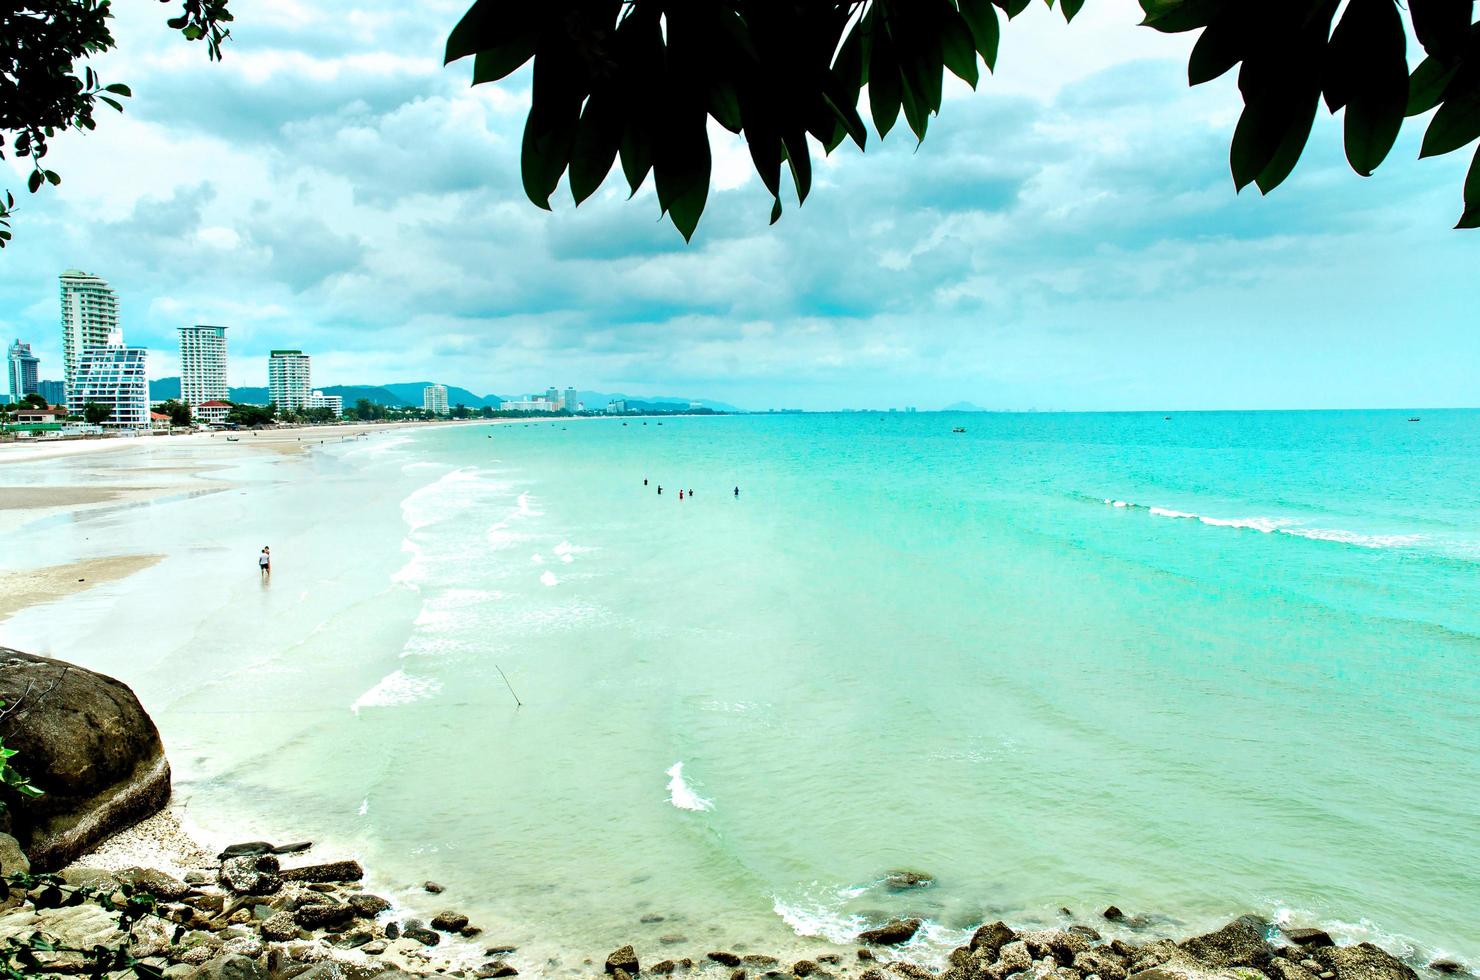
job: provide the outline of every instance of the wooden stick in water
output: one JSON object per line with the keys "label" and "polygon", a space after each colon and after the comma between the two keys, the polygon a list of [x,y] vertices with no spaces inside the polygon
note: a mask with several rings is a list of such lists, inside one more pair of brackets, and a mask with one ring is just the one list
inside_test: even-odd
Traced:
{"label": "wooden stick in water", "polygon": [[495,664],[496,668],[504,680],[516,702],[516,706],[522,707],[522,703],[515,692],[511,684],[499,665]]}

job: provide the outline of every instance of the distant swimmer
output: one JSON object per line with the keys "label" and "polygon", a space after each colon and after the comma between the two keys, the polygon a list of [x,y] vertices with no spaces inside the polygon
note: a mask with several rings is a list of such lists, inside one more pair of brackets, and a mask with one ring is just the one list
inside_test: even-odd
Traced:
{"label": "distant swimmer", "polygon": [[678,495],[681,502],[684,498],[684,491],[681,488]]}
{"label": "distant swimmer", "polygon": [[691,488],[688,491],[688,495],[691,499],[694,495],[694,492]]}
{"label": "distant swimmer", "polygon": [[270,551],[268,546],[264,546],[259,554],[258,560],[259,570],[262,577],[267,577],[270,573]]}
{"label": "distant swimmer", "polygon": [[737,485],[734,489],[734,497],[737,498],[740,496],[740,489]]}
{"label": "distant swimmer", "polygon": [[649,485],[649,481],[646,477],[643,482],[644,486],[645,486]]}
{"label": "distant swimmer", "polygon": [[657,495],[661,495],[663,491],[663,490],[660,484],[657,488]]}

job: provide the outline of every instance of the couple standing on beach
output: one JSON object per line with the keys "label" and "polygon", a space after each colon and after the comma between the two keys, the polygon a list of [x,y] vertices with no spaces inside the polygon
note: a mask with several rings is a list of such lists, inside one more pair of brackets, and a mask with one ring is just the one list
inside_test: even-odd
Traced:
{"label": "couple standing on beach", "polygon": [[270,550],[268,546],[264,546],[258,556],[258,564],[260,573],[263,578],[270,576]]}

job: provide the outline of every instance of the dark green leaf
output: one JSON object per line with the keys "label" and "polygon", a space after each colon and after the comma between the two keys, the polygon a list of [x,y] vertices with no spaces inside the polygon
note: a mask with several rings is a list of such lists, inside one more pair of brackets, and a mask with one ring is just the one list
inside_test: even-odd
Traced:
{"label": "dark green leaf", "polygon": [[115,109],[117,111],[122,112],[123,108],[122,104],[109,96],[99,95],[98,98],[103,102]]}
{"label": "dark green leaf", "polygon": [[33,170],[28,178],[28,188],[31,193],[37,192],[45,179],[41,171],[37,170]]}
{"label": "dark green leaf", "polygon": [[1031,0],[993,0],[994,4],[1003,10],[1010,19],[1016,16],[1024,10],[1028,5]]}
{"label": "dark green leaf", "polygon": [[654,169],[655,185],[660,205],[686,240],[691,240],[707,200],[712,162],[703,113],[682,109],[681,116],[670,119],[660,131],[660,138],[655,148]]}
{"label": "dark green leaf", "polygon": [[1439,104],[1448,85],[1458,70],[1459,64],[1446,65],[1438,59],[1430,57],[1423,60],[1410,76],[1408,101],[1405,111],[1406,116],[1414,116],[1427,112]]}
{"label": "dark green leaf", "polygon": [[773,225],[780,220],[782,213],[782,203],[779,197],[774,200],[769,223]]}
{"label": "dark green leaf", "polygon": [[625,122],[617,115],[614,96],[609,93],[595,93],[588,99],[577,128],[571,154],[568,182],[573,198],[578,205],[597,190],[610,172],[621,144]]}
{"label": "dark green leaf", "polygon": [[1406,62],[1406,38],[1402,21],[1393,0],[1350,0],[1327,49],[1328,61],[1325,83],[1327,104],[1334,109],[1345,103],[1345,147],[1348,160],[1355,171],[1367,177],[1383,161],[1397,137],[1408,101],[1409,85]]}
{"label": "dark green leaf", "polygon": [[872,24],[871,46],[868,87],[871,113],[877,131],[881,138],[887,135],[897,119],[901,106],[901,78],[892,40],[887,31],[878,7],[874,7],[869,14]]}
{"label": "dark green leaf", "polygon": [[1246,22],[1241,11],[1231,11],[1229,15],[1222,16],[1204,29],[1195,45],[1189,58],[1188,69],[1189,84],[1194,85],[1202,84],[1217,78],[1233,68],[1244,56],[1247,43],[1245,28]]}
{"label": "dark green leaf", "polygon": [[1303,108],[1297,108],[1288,122],[1272,157],[1256,178],[1256,183],[1262,194],[1268,194],[1287,178],[1298,162],[1309,136],[1320,101],[1318,93],[1312,92],[1305,101]]}
{"label": "dark green leaf", "polygon": [[131,97],[131,90],[126,84],[120,83],[114,83],[107,86],[102,90],[104,91],[125,97]]}
{"label": "dark green leaf", "polygon": [[810,155],[804,134],[798,133],[792,136],[783,136],[783,142],[786,158],[798,196],[799,204],[804,203],[811,190],[811,174]]}
{"label": "dark green leaf", "polygon": [[948,10],[941,20],[940,45],[944,66],[974,89],[978,82],[977,53],[973,34],[965,21],[953,10]]}
{"label": "dark green leaf", "polygon": [[496,81],[506,77],[529,61],[535,55],[535,37],[532,32],[518,37],[500,46],[475,53],[472,84],[476,85]]}
{"label": "dark green leaf", "polygon": [[1445,93],[1445,100],[1433,117],[1424,136],[1420,156],[1425,157],[1444,154],[1464,146],[1480,136],[1480,76],[1480,72],[1471,71],[1468,63],[1451,82]]}
{"label": "dark green leaf", "polygon": [[[1142,24],[1167,33],[1183,32],[1207,26],[1226,6],[1225,0],[1139,0],[1145,16]],[[1227,0],[1234,3],[1245,2],[1249,0]]]}
{"label": "dark green leaf", "polygon": [[994,7],[988,0],[960,0],[960,11],[971,30],[975,46],[988,68],[994,70],[1000,41],[1000,27]]}
{"label": "dark green leaf", "polygon": [[1456,58],[1461,54],[1473,20],[1473,0],[1409,0],[1409,8],[1415,34],[1428,55],[1446,61]]}
{"label": "dark green leaf", "polygon": [[1071,21],[1083,6],[1084,0],[1059,0],[1061,11],[1065,18],[1066,22]]}

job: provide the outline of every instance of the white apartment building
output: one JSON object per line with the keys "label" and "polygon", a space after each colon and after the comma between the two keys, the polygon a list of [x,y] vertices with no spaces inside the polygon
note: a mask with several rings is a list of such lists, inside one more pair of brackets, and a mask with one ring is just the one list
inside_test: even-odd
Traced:
{"label": "white apartment building", "polygon": [[71,405],[74,381],[82,356],[88,348],[106,346],[113,334],[120,329],[118,297],[116,293],[104,279],[76,269],[69,269],[60,275],[61,324],[63,335],[63,379]]}
{"label": "white apartment building", "polygon": [[448,388],[444,385],[428,385],[423,392],[423,410],[441,416],[446,416],[450,414],[448,399]]}
{"label": "white apartment building", "polygon": [[195,408],[211,401],[219,401],[228,399],[226,328],[221,326],[195,325],[179,328],[180,338],[181,400]]}
{"label": "white apartment building", "polygon": [[580,410],[580,405],[577,390],[571,386],[565,389],[562,401],[562,409],[568,412],[574,413]]}
{"label": "white apartment building", "polygon": [[315,390],[311,392],[305,402],[303,407],[307,409],[326,408],[330,409],[336,418],[343,418],[343,400],[341,395],[327,395],[322,391]]}
{"label": "white apartment building", "polygon": [[522,399],[513,399],[501,401],[500,410],[507,411],[523,411],[527,412],[542,411],[558,411],[558,404],[549,400],[548,397],[542,398],[534,396],[530,396]]}
{"label": "white apartment building", "polygon": [[280,412],[305,408],[312,393],[310,357],[299,350],[282,349],[270,351],[268,370],[270,400]]}
{"label": "white apartment building", "polygon": [[111,409],[111,416],[101,424],[106,428],[127,429],[148,429],[151,424],[148,380],[146,370],[147,350],[123,345],[121,332],[114,330],[103,346],[90,346],[81,354],[68,396],[69,409],[80,416],[88,403],[99,403]]}

